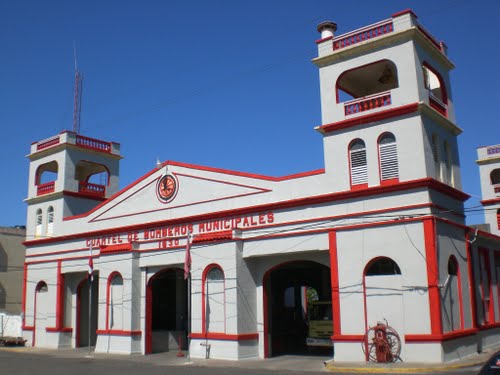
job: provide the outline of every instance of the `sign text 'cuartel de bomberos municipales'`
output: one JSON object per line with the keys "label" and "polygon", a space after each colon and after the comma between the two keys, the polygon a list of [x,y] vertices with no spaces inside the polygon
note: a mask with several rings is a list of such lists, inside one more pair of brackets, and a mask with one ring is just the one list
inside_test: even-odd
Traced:
{"label": "sign text 'cuartel de bomberos municipales'", "polygon": [[214,232],[225,231],[239,228],[240,229],[249,228],[274,223],[274,212],[265,213],[227,218],[213,220],[200,222],[196,224],[183,224],[150,228],[142,230],[110,234],[88,238],[86,241],[86,246],[96,248],[102,246],[116,245],[126,243],[146,241],[148,242],[158,240],[158,248],[165,248],[178,246],[182,237],[188,234],[202,234]]}

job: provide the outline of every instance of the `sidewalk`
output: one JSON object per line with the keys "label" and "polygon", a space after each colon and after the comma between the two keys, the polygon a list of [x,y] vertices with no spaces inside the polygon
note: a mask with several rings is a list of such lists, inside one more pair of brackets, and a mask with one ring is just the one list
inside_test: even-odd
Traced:
{"label": "sidewalk", "polygon": [[45,349],[26,347],[0,347],[1,351],[11,351],[52,356],[56,358],[93,358],[99,360],[114,360],[140,362],[152,364],[159,366],[186,366],[232,368],[291,371],[312,372],[355,373],[426,373],[447,372],[462,369],[478,367],[482,366],[499,348],[487,349],[482,353],[460,360],[444,364],[409,363],[403,362],[383,364],[368,362],[358,362],[352,363],[331,361],[331,357],[286,355],[267,359],[249,359],[236,361],[212,359],[188,359],[186,351],[183,357],[178,357],[176,352],[157,353],[145,356],[140,354],[128,355],[93,353],[89,356],[87,348],[71,349]]}

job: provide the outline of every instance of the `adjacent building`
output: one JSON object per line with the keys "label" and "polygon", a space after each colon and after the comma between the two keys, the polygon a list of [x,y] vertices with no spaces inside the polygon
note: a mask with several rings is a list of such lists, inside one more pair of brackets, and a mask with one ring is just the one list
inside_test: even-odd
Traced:
{"label": "adjacent building", "polygon": [[[57,348],[93,345],[97,352],[146,354],[184,346],[192,357],[238,359],[308,352],[308,311],[313,301],[332,305],[322,319],[331,321],[330,337],[336,361],[366,361],[365,333],[379,321],[392,327],[395,354],[405,361],[443,362],[466,356],[500,341],[500,236],[466,226],[463,203],[470,197],[462,191],[457,140],[462,131],[456,122],[449,72],[454,68],[445,46],[420,24],[415,14],[408,10],[366,27],[335,37],[336,25],[326,21],[319,25],[318,56],[312,61],[319,69],[323,123],[315,128],[323,138],[324,168],[284,177],[272,177],[170,161],[161,163],[122,191],[118,189],[120,145],[68,132],[31,144],[23,308],[23,335],[32,346]],[[485,194],[486,204],[498,204],[497,199]]]}

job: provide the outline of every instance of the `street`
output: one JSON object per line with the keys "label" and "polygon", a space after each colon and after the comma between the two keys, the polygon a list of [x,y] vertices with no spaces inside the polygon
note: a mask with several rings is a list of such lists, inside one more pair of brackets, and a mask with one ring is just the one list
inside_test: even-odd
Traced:
{"label": "street", "polygon": [[[139,356],[98,355],[87,358],[85,351],[65,350],[30,351],[34,349],[16,348],[0,348],[1,374],[29,375],[86,375],[93,374],[122,375],[143,374],[196,375],[235,374],[239,375],[262,374],[284,375],[293,372],[300,374],[325,374],[330,373],[324,368],[321,358],[288,358],[284,357],[263,361],[255,361],[251,360],[238,362],[211,360],[197,360],[190,362],[185,358],[177,358],[171,353],[164,353],[147,356]],[[454,374],[467,375],[477,374],[479,366],[446,372]]]}

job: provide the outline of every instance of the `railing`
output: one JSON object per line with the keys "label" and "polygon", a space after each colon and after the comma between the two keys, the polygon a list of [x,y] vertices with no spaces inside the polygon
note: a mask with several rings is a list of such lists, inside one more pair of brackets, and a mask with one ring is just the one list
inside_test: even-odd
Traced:
{"label": "railing", "polygon": [[417,23],[417,27],[420,32],[433,44],[442,52],[444,52],[442,43],[441,43],[425,28],[419,23]]}
{"label": "railing", "polygon": [[487,155],[492,155],[500,153],[500,145],[495,145],[497,146],[491,146],[487,148]]}
{"label": "railing", "polygon": [[333,49],[336,50],[343,48],[371,39],[393,32],[394,29],[392,19],[388,19],[366,27],[359,29],[353,31],[339,36],[333,39]]}
{"label": "railing", "polygon": [[447,117],[447,108],[446,104],[445,104],[437,98],[429,91],[428,90],[429,98],[429,105],[444,116]]}
{"label": "railing", "polygon": [[391,104],[391,96],[390,92],[385,92],[349,101],[344,103],[344,107],[345,115],[350,115],[378,108],[387,106]]}
{"label": "railing", "polygon": [[79,135],[77,135],[76,138],[76,143],[78,146],[103,152],[111,153],[111,143]]}
{"label": "railing", "polygon": [[497,185],[493,185],[495,195],[496,194],[500,194],[500,184],[495,184]]}
{"label": "railing", "polygon": [[39,151],[50,147],[54,145],[59,144],[60,141],[59,136],[55,136],[57,137],[53,137],[37,142],[36,150]]}
{"label": "railing", "polygon": [[51,193],[55,191],[55,181],[53,181],[46,183],[37,185],[37,196],[39,196]]}
{"label": "railing", "polygon": [[80,182],[79,185],[79,192],[91,195],[102,197],[104,197],[106,192],[106,188],[104,185],[92,184],[93,183]]}

